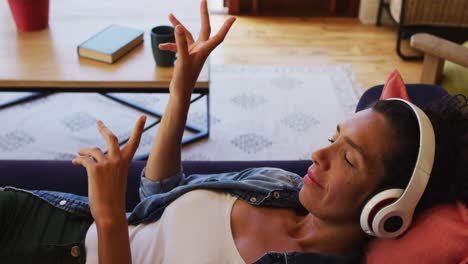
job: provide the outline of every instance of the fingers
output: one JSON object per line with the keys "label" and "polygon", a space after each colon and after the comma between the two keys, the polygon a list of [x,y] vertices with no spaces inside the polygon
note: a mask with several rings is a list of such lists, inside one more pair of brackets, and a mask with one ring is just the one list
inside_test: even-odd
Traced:
{"label": "fingers", "polygon": [[113,134],[111,130],[106,127],[102,121],[98,120],[97,122],[97,126],[99,131],[105,140],[107,145],[108,151],[110,157],[115,157],[119,156],[120,150],[117,137]]}
{"label": "fingers", "polygon": [[173,51],[171,52],[177,53],[177,45],[173,43],[162,43],[164,44],[159,44],[159,49],[169,51]]}
{"label": "fingers", "polygon": [[[122,153],[119,147],[117,137],[100,121],[97,122],[97,125],[100,132],[105,139],[108,147],[108,154],[109,158],[120,158],[121,153],[124,158],[130,162],[139,144],[146,120],[146,116],[142,115],[137,121],[128,142],[122,150]],[[97,163],[106,161],[107,160],[106,156],[101,149],[96,147],[97,148],[90,148],[79,150],[78,153],[80,156],[72,160],[73,165],[81,165],[87,168]]]}
{"label": "fingers", "polygon": [[199,40],[205,41],[209,39],[211,32],[210,22],[208,9],[207,5],[207,0],[202,0],[200,3],[201,24],[201,29],[199,37]]}
{"label": "fingers", "polygon": [[101,162],[107,159],[101,149],[96,147],[97,148],[90,148],[79,150],[78,153],[81,156],[85,156],[95,160],[98,162]]}
{"label": "fingers", "polygon": [[210,39],[207,42],[207,46],[208,46],[210,50],[212,50],[222,42],[232,26],[236,19],[236,17],[229,17],[224,23],[216,35],[215,35]]}
{"label": "fingers", "polygon": [[146,116],[142,115],[137,121],[135,125],[129,140],[123,148],[122,151],[122,156],[129,161],[132,159],[139,145],[142,133],[143,132],[146,120]]}
{"label": "fingers", "polygon": [[72,164],[75,165],[80,165],[86,168],[87,169],[94,165],[95,163],[95,162],[91,157],[87,156],[80,156],[78,157],[77,157],[72,160]]}
{"label": "fingers", "polygon": [[188,45],[187,40],[185,36],[185,32],[184,27],[180,24],[175,27],[175,36],[178,54],[179,59],[183,60],[188,57],[189,53],[188,49]]}
{"label": "fingers", "polygon": [[[192,34],[184,27],[184,29],[187,40],[188,45],[190,45],[194,43],[194,39]],[[169,17],[170,22],[171,22],[174,27],[174,28],[178,25],[184,25],[172,14],[170,14]]]}

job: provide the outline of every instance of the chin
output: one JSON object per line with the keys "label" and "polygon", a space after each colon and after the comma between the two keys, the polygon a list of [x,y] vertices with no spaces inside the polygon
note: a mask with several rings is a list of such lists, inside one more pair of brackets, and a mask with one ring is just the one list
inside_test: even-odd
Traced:
{"label": "chin", "polygon": [[303,207],[307,209],[310,213],[314,203],[315,205],[317,200],[315,197],[315,200],[310,190],[308,190],[303,187],[302,188],[299,192],[298,198]]}

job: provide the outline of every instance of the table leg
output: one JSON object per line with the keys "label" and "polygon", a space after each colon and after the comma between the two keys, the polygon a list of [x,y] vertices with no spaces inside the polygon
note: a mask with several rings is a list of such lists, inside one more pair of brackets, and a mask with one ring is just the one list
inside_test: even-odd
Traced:
{"label": "table leg", "polygon": [[[187,145],[209,136],[210,126],[210,114],[209,93],[200,93],[200,95],[191,100],[191,104],[206,96],[206,112],[207,124],[205,128],[196,127],[188,122],[191,120],[187,120],[186,129],[191,131],[195,133],[194,135],[184,138],[181,143],[183,145]],[[118,96],[107,93],[101,93],[101,95],[132,108],[143,112],[147,114],[160,119],[163,115],[163,113],[147,108],[136,103],[130,100],[118,97]],[[136,160],[145,160],[149,157],[149,153],[147,154],[138,155],[133,158]],[[160,120],[159,120],[146,127],[144,131],[146,131],[158,124],[159,124]],[[128,140],[128,138],[119,142],[119,146],[125,144]]]}
{"label": "table leg", "polygon": [[[191,100],[191,104],[206,96],[206,127],[204,128],[197,127],[189,123],[190,120],[187,121],[186,128],[188,130],[195,133],[195,134],[182,140],[181,145],[187,145],[209,136],[210,128],[210,113],[209,92],[204,93],[200,93],[198,96]],[[107,93],[99,93],[102,95],[110,99],[118,102],[122,104],[145,113],[154,117],[160,118],[159,120],[151,124],[144,129],[144,132],[155,126],[159,124],[163,113],[153,110],[147,108],[129,100]],[[6,108],[18,104],[33,100],[50,95],[53,92],[35,92],[35,93],[14,99],[5,103],[0,104],[0,109]],[[145,160],[149,157],[149,153],[135,156],[134,160]],[[119,141],[119,145],[125,144],[129,139],[129,138]]]}
{"label": "table leg", "polygon": [[37,92],[32,94],[17,98],[2,104],[0,104],[0,109],[6,108],[12,106],[19,104],[37,99],[43,97],[50,95],[52,93],[45,93]]}

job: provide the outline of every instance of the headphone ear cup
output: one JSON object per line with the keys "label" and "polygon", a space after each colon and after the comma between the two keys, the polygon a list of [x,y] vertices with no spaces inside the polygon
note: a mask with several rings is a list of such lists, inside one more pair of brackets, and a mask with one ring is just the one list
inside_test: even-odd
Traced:
{"label": "headphone ear cup", "polygon": [[379,226],[381,224],[377,222],[382,220],[382,218],[375,219],[375,217],[380,210],[392,204],[400,198],[405,190],[398,188],[391,189],[386,189],[377,193],[370,198],[365,204],[361,213],[360,220],[360,225],[364,232],[372,236],[381,237],[379,230],[374,230],[373,226]]}

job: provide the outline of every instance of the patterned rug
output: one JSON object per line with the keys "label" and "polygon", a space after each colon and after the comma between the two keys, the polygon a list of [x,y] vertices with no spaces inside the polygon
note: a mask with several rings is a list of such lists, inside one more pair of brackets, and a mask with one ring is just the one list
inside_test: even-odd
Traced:
{"label": "patterned rug", "polygon": [[[210,137],[183,147],[183,160],[278,160],[309,159],[312,150],[327,144],[327,138],[333,134],[337,123],[353,114],[357,101],[354,76],[350,65],[340,65],[323,67],[254,65],[222,65],[211,67],[210,106],[211,116],[210,120],[211,126]],[[39,99],[0,110],[0,159],[58,159],[71,160],[79,148],[99,146],[104,149],[104,143],[95,126],[96,119],[102,119],[120,139],[128,137],[135,121],[141,113],[98,94],[68,93],[56,93]],[[122,94],[114,93],[114,95],[133,101],[150,109],[162,112],[167,104],[168,94]],[[192,104],[189,114],[188,121],[192,126],[206,127],[206,97]],[[144,133],[137,154],[141,155],[149,151],[158,127],[156,126]],[[28,93],[0,93],[0,103],[22,96]],[[158,118],[148,117],[147,125],[157,120]],[[183,137],[192,135],[187,130]]]}

